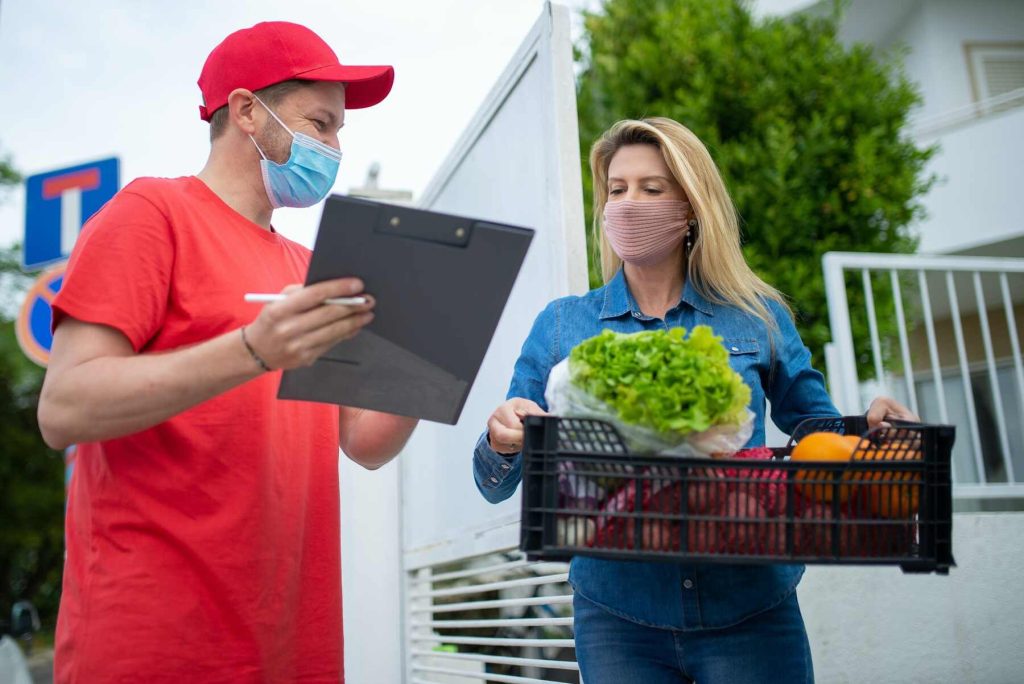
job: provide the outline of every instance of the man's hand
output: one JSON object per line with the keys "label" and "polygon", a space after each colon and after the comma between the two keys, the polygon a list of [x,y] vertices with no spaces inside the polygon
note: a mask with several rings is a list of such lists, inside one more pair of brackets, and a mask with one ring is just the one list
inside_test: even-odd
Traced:
{"label": "man's hand", "polygon": [[890,420],[899,420],[913,422],[920,422],[920,418],[908,408],[890,397],[877,397],[871,403],[866,414],[869,430],[878,427],[891,427]]}
{"label": "man's hand", "polygon": [[[246,350],[237,328],[204,342],[161,353],[136,353],[129,339],[118,329],[67,318],[55,330],[49,365],[38,405],[39,422],[44,439],[52,448],[63,449],[70,444],[111,439],[144,430],[260,375],[262,371]],[[373,299],[360,306],[323,305],[323,299],[360,294],[364,285],[357,279],[341,279],[304,287],[286,287],[287,299],[265,306],[256,320],[245,328],[246,338],[257,355],[271,368],[292,368],[308,365],[339,341],[352,337],[372,320]]]}
{"label": "man's hand", "polygon": [[498,407],[488,420],[489,442],[491,447],[495,452],[505,454],[516,454],[522,450],[524,434],[523,421],[526,416],[541,416],[548,415],[539,405],[530,400],[522,398],[512,398]]}
{"label": "man's hand", "polygon": [[246,338],[257,355],[272,369],[291,369],[310,365],[336,344],[352,337],[373,320],[374,300],[368,296],[365,304],[352,306],[323,304],[324,300],[335,297],[345,297],[363,294],[363,283],[354,277],[327,281],[304,287],[300,285],[289,285],[281,291],[287,295],[286,299],[266,305],[255,321],[245,328]]}

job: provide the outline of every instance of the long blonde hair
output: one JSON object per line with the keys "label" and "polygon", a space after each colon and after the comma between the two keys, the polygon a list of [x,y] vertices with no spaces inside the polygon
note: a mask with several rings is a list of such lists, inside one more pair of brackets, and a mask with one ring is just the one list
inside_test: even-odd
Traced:
{"label": "long blonde hair", "polygon": [[608,175],[611,159],[620,148],[627,145],[648,144],[658,148],[676,181],[682,186],[698,224],[696,238],[686,263],[686,276],[705,299],[718,303],[735,306],[763,320],[770,330],[777,330],[777,324],[764,300],[774,300],[792,315],[783,295],[756,275],[746,262],[742,254],[737,213],[718,170],[705,146],[692,131],[674,120],[658,117],[639,120],[623,120],[616,123],[593,144],[589,155],[593,179],[593,234],[605,284],[613,278],[621,266],[621,260],[611,247],[603,228],[603,212],[608,199]]}

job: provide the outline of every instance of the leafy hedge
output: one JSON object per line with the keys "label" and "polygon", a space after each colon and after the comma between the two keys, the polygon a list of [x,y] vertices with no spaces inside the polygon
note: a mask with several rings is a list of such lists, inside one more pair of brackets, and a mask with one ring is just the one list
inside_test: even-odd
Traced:
{"label": "leafy hedge", "polygon": [[[814,354],[815,365],[823,369],[822,345],[830,339],[821,257],[827,251],[913,252],[917,243],[911,227],[924,215],[920,199],[934,181],[924,168],[934,149],[918,147],[905,130],[909,116],[920,96],[901,71],[901,54],[880,54],[868,45],[845,46],[837,39],[838,10],[826,16],[801,15],[756,21],[742,0],[606,0],[599,11],[584,14],[584,34],[576,54],[582,70],[577,83],[581,146],[585,153],[598,135],[618,119],[662,115],[683,122],[705,142],[721,170],[741,216],[745,255],[757,273],[792,299],[801,335]],[[891,302],[875,297],[884,338]],[[592,194],[588,164],[583,159],[588,226]],[[866,321],[855,316],[854,331],[857,340],[867,340]],[[863,296],[850,292],[851,310],[863,309]],[[599,264],[591,262],[591,284],[600,285]]]}

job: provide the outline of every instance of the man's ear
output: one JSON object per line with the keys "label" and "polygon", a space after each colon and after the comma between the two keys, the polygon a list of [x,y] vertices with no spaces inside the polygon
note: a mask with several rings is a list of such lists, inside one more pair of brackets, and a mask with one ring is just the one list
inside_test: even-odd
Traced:
{"label": "man's ear", "polygon": [[230,93],[227,101],[229,120],[243,132],[247,135],[254,135],[258,127],[256,119],[257,102],[252,92],[243,88],[237,88]]}

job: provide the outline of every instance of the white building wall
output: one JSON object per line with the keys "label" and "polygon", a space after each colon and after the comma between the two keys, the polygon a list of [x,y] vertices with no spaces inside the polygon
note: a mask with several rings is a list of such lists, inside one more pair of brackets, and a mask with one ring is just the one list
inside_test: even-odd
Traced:
{"label": "white building wall", "polygon": [[[940,179],[923,201],[928,216],[920,230],[922,253],[949,253],[993,243],[999,243],[1024,234],[1024,213],[1018,195],[1021,159],[1024,154],[1024,108],[968,121],[934,133],[919,128],[915,134],[921,144],[937,144],[939,148],[928,169]],[[966,3],[952,0],[930,0],[919,4],[903,40],[912,49],[906,60],[908,76],[919,83],[925,100],[916,122],[924,125],[929,119],[975,102],[965,43],[1024,41],[1024,3],[1007,0],[992,0]]]}
{"label": "white building wall", "polygon": [[[970,122],[924,142],[939,144],[939,150],[929,164],[929,170],[938,176],[939,182],[924,199],[928,220],[921,226],[919,251],[923,253],[951,253],[1024,235],[1024,205],[1021,201],[1021,185],[1024,178],[1024,107]],[[1023,256],[995,248],[988,256]]]}
{"label": "white building wall", "polygon": [[[970,71],[963,43],[1024,41],[1024,3],[1013,0],[854,0],[847,6],[839,33],[840,38],[847,42],[869,42],[884,51],[907,48],[904,58],[905,74],[920,86],[924,101],[918,115],[926,118],[973,102]],[[831,12],[831,3],[825,2],[814,7],[812,12]]]}
{"label": "white building wall", "polygon": [[[1024,213],[1015,191],[1024,152],[1024,120],[1020,110],[972,119],[970,107],[975,101],[971,71],[965,47],[967,43],[1024,42],[1024,1],[1005,0],[852,0],[846,7],[839,35],[844,42],[869,42],[884,52],[901,50],[905,75],[919,87],[924,102],[914,113],[909,132],[922,145],[937,145],[939,150],[927,168],[939,180],[922,200],[928,217],[918,226],[921,253],[953,253],[993,244],[991,255],[1007,256],[1002,242],[1024,236]],[[775,0],[763,0],[757,4],[763,15],[771,9],[831,13],[831,2],[821,2],[808,7]],[[967,106],[967,119],[938,130],[933,124],[940,117]]]}
{"label": "white building wall", "polygon": [[907,76],[919,86],[924,99],[919,115],[927,116],[936,114],[970,102],[969,74],[961,44],[965,37],[965,27],[957,25],[941,1],[932,2],[924,1],[916,4],[899,29],[887,35],[879,36],[878,46],[885,50],[904,48],[908,49],[904,62]]}
{"label": "white building wall", "polygon": [[951,70],[955,62],[959,62],[954,79],[944,87],[938,87],[931,91],[940,108],[952,108],[972,101],[973,97],[969,81],[965,85],[964,76],[970,73],[963,43],[1018,42],[1024,41],[1024,3],[1013,0],[985,0],[977,2],[965,2],[953,0],[934,0],[927,4],[932,40],[930,46],[930,56],[934,66],[940,68],[947,64]]}
{"label": "white building wall", "polygon": [[[924,99],[916,115],[925,116],[942,111],[940,92],[946,87],[956,83],[956,90],[967,89],[967,71],[960,72],[959,65],[955,64],[944,80],[938,76],[941,72],[936,70],[932,62],[932,43],[931,18],[929,12],[922,2],[918,2],[894,29],[886,35],[880,36],[877,46],[883,51],[903,50],[904,71],[908,78],[917,84]],[[959,51],[947,49],[946,56],[951,62],[957,59]],[[949,72],[949,63],[945,67]]]}
{"label": "white building wall", "polygon": [[947,576],[902,574],[897,568],[809,567],[798,592],[811,643],[817,681],[826,684],[874,682],[906,684],[944,682],[1000,684],[1024,681],[1024,652],[1021,647],[1024,594],[1020,589],[1019,573],[1024,559],[1024,514],[962,514],[954,516],[954,557],[959,565]]}
{"label": "white building wall", "polygon": [[[929,0],[922,3],[922,13],[927,32],[927,41],[923,48],[928,69],[927,77],[920,79],[926,103],[924,113],[942,112],[971,103],[973,99],[970,82],[970,72],[964,47],[964,43],[1024,41],[1024,3],[1013,0],[982,0],[967,2],[960,0]],[[908,72],[916,80],[916,75]]]}

